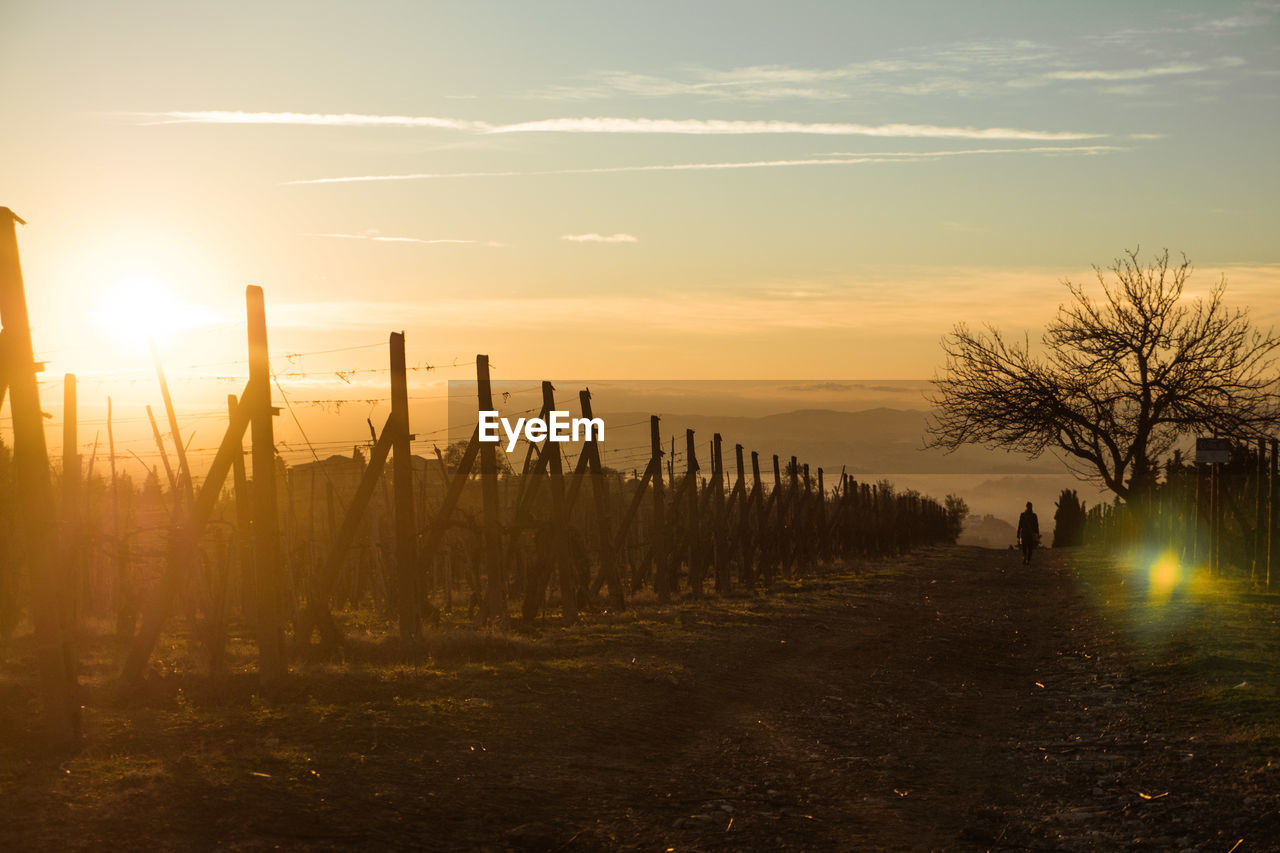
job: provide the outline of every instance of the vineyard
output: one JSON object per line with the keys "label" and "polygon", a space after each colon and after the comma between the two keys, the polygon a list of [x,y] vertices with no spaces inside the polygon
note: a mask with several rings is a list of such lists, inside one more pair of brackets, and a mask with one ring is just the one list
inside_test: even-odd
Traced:
{"label": "vineyard", "polygon": [[[207,470],[195,470],[162,369],[156,363],[169,436],[147,409],[163,471],[138,488],[119,474],[110,412],[104,466],[96,448],[86,463],[78,454],[75,376],[64,379],[64,451],[60,469],[48,457],[13,217],[6,208],[0,274],[7,384],[14,429],[12,460],[4,459],[6,517],[15,519],[0,579],[0,626],[8,636],[30,612],[49,729],[58,741],[79,739],[78,639],[93,625],[111,624],[124,652],[119,678],[124,691],[136,689],[149,677],[154,652],[166,630],[182,630],[196,642],[201,669],[214,680],[227,673],[227,637],[234,625],[255,638],[258,675],[265,688],[283,682],[293,656],[332,655],[344,645],[344,613],[366,607],[394,616],[402,643],[413,645],[446,614],[482,626],[529,625],[554,610],[570,625],[592,611],[624,609],[634,596],[652,596],[659,603],[762,589],[850,558],[900,554],[914,547],[955,540],[957,513],[930,498],[811,469],[796,457],[764,459],[738,444],[729,453],[715,433],[704,461],[694,432],[688,429],[678,471],[673,447],[664,452],[660,417],[649,417],[650,445],[630,475],[603,464],[600,443],[591,437],[572,456],[557,443],[527,444],[518,470],[476,432],[448,458],[436,447],[434,460],[413,455],[404,334],[390,333],[388,347],[391,412],[384,425],[348,458],[338,456],[285,466],[274,438],[275,403],[265,295],[259,286],[246,288],[248,371],[241,394],[228,396],[225,428]],[[487,356],[476,356],[475,413],[496,410]],[[567,408],[550,382],[542,382],[539,416]],[[592,418],[591,392],[581,388],[576,410]]]}

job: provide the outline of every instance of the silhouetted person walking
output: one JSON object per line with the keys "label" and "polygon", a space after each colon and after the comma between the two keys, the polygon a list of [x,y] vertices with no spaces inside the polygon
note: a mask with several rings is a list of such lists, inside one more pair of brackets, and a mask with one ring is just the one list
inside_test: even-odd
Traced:
{"label": "silhouetted person walking", "polygon": [[1027,502],[1025,511],[1020,515],[1017,530],[1018,543],[1023,557],[1023,565],[1030,565],[1032,553],[1039,543],[1040,535],[1037,515],[1034,513],[1031,502]]}

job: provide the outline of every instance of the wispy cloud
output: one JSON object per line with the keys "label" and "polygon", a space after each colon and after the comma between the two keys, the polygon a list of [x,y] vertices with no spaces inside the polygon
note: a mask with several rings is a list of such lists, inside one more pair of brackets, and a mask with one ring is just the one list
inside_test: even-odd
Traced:
{"label": "wispy cloud", "polygon": [[1065,70],[1053,72],[1046,75],[1049,79],[1065,80],[1126,81],[1180,75],[1194,74],[1210,70],[1210,66],[1199,64],[1168,64],[1148,67],[1106,70],[1102,69],[1076,70]]}
{"label": "wispy cloud", "polygon": [[1096,155],[1130,150],[1124,146],[1093,145],[1089,146],[1048,146],[1020,148],[954,150],[923,152],[880,152],[864,155],[834,154],[802,159],[792,159],[639,165],[548,170],[389,174],[302,179],[282,182],[281,185],[297,185],[472,178],[516,177],[587,174],[749,169],[818,166],[843,166],[880,163],[898,163],[932,160],[945,157],[965,155],[1031,153],[1049,155]]}
{"label": "wispy cloud", "polygon": [[872,125],[858,123],[589,117],[547,119],[506,124],[430,116],[395,116],[352,114],[318,114],[278,112],[188,111],[129,114],[147,119],[146,124],[196,123],[230,125],[286,125],[309,126],[433,128],[488,134],[544,133],[730,135],[791,134],[844,135],[880,137],[1030,140],[1078,140],[1101,137],[1106,134],[1076,131],[1053,131],[1000,127],[986,128],[899,123]]}
{"label": "wispy cloud", "polygon": [[493,241],[482,241],[470,239],[441,238],[437,239],[425,239],[412,237],[390,236],[385,236],[375,233],[319,233],[309,232],[302,235],[309,237],[360,240],[375,242],[421,244],[427,245],[440,244],[477,244],[482,243],[488,246],[500,246],[503,244]]}
{"label": "wispy cloud", "polygon": [[1049,131],[999,127],[983,128],[902,123],[871,125],[852,123],[813,123],[782,121],[764,121],[586,117],[539,120],[494,127],[488,133],[552,132],[557,133],[624,133],[710,135],[805,134],[911,138],[950,138],[1018,140],[1077,140],[1097,138],[1106,134],[1075,131]]}
{"label": "wispy cloud", "polygon": [[838,100],[879,95],[918,95],[945,94],[969,96],[990,93],[993,81],[998,89],[1000,76],[1045,63],[1055,55],[1051,48],[1026,40],[990,40],[951,44],[898,52],[888,56],[831,68],[775,65],[757,65],[720,69],[694,65],[679,69],[672,75],[643,74],[619,70],[598,71],[581,79],[576,85],[559,85],[532,93],[533,97],[584,100],[617,97],[661,98],[687,96],[717,100]]}
{"label": "wispy cloud", "polygon": [[1280,5],[1273,2],[1254,2],[1237,14],[1216,18],[1207,12],[1182,17],[1179,23],[1161,26],[1119,29],[1095,35],[1089,39],[1098,43],[1131,49],[1135,48],[1154,55],[1162,52],[1167,55],[1171,44],[1191,42],[1202,44],[1205,36],[1217,39],[1235,37],[1254,32],[1262,32],[1272,24],[1280,10]]}
{"label": "wispy cloud", "polygon": [[635,243],[640,241],[635,236],[624,233],[617,233],[610,235],[603,235],[596,233],[586,233],[582,234],[567,234],[562,236],[561,239],[566,241],[584,243]]}
{"label": "wispy cloud", "polygon": [[[1040,146],[946,150],[923,152],[832,152],[822,155],[833,157],[870,157],[887,158],[930,159],[939,157],[1005,154],[1050,154],[1057,153],[1094,154],[1129,150],[1122,146],[1099,145],[1089,146]],[[1153,135],[1145,138],[1157,138]]]}
{"label": "wispy cloud", "polygon": [[[1262,23],[1260,17],[1202,20],[1183,27],[1126,31],[1120,38],[1113,33],[1057,46],[1025,40],[985,40],[927,45],[904,49],[879,58],[833,67],[762,65],[721,68],[694,65],[677,68],[665,74],[639,73],[623,70],[604,70],[585,75],[570,83],[548,87],[529,93],[530,97],[555,100],[648,99],[682,98],[717,101],[857,101],[861,106],[880,98],[955,96],[976,99],[1001,96],[1051,84],[1068,85],[1073,81],[1131,81],[1191,75],[1243,65],[1241,58],[1210,56],[1203,35],[1245,31]],[[1150,57],[1151,65],[1131,68],[1106,68],[1115,51],[1096,51],[1098,45],[1139,47],[1124,54],[1132,62],[1135,56]],[[1178,50],[1172,50],[1168,39],[1181,36]],[[1098,61],[1098,68],[1088,66],[1091,59]]]}
{"label": "wispy cloud", "polygon": [[275,125],[365,127],[435,128],[477,132],[484,132],[493,128],[489,123],[460,119],[425,116],[296,113],[292,112],[174,111],[147,113],[125,113],[146,120],[143,124],[178,124]]}

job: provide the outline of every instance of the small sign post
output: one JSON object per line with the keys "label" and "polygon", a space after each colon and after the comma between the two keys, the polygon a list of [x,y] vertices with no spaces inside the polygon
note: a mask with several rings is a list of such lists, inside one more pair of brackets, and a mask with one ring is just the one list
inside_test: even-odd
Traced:
{"label": "small sign post", "polygon": [[1195,460],[1197,464],[1227,464],[1230,459],[1230,439],[1220,438],[1202,438],[1196,438],[1196,455]]}

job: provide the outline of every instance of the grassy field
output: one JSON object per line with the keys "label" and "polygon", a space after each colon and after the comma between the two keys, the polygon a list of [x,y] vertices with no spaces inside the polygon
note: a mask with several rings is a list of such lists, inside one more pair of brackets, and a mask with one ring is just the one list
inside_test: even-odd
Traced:
{"label": "grassy field", "polygon": [[296,663],[288,683],[269,697],[258,690],[246,639],[233,643],[231,677],[215,686],[199,673],[181,635],[168,639],[143,696],[114,695],[118,651],[106,640],[85,639],[86,746],[74,755],[49,755],[39,745],[29,648],[22,638],[6,650],[0,672],[0,791],[9,816],[0,826],[2,849],[259,849],[692,850],[1035,849],[1262,850],[1280,846],[1280,632],[1275,601],[1238,583],[1183,578],[1163,563],[1071,552],[1045,552],[1037,566],[1024,570],[1011,552],[943,547],[780,585],[770,593],[593,614],[583,625],[516,633],[447,625],[410,652],[391,639],[391,626],[370,614],[350,614],[353,638],[341,660]]}

